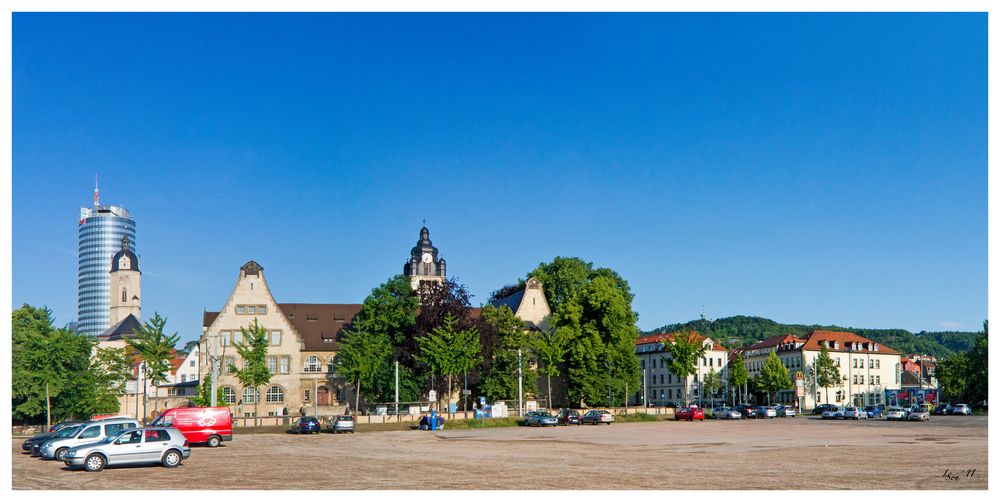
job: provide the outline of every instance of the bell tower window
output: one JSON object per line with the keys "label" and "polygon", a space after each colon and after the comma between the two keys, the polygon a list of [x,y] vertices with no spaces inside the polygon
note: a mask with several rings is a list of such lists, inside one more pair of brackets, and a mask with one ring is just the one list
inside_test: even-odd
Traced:
{"label": "bell tower window", "polygon": [[121,300],[124,304],[127,300],[127,297],[126,288],[122,288],[122,298]]}

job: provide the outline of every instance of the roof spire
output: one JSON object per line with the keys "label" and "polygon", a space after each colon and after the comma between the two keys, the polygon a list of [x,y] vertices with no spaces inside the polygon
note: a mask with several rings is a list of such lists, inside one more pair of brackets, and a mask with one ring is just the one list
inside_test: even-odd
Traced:
{"label": "roof spire", "polygon": [[99,174],[95,173],[95,180],[94,201],[94,205],[95,207],[99,205],[99,201],[98,180],[98,175]]}

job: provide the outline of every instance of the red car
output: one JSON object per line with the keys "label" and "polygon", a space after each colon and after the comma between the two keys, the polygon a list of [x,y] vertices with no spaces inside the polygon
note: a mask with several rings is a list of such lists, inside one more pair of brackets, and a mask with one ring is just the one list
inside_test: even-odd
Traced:
{"label": "red car", "polygon": [[704,410],[699,407],[690,407],[688,408],[683,408],[675,413],[675,420],[685,420],[689,421],[698,420],[705,420],[705,415]]}
{"label": "red car", "polygon": [[152,426],[173,427],[179,430],[190,443],[204,443],[211,447],[217,447],[224,441],[232,441],[232,416],[228,407],[186,407],[168,409],[152,422]]}

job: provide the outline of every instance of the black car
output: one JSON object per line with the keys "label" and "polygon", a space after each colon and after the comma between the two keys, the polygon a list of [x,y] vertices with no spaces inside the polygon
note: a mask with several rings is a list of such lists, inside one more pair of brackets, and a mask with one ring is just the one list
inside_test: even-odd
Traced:
{"label": "black car", "polygon": [[581,425],[581,416],[579,412],[575,410],[569,409],[561,409],[557,416],[557,421],[559,425]]}
{"label": "black car", "polygon": [[836,406],[829,404],[821,404],[816,406],[813,410],[813,415],[823,415],[821,414],[831,408],[836,408]]}
{"label": "black car", "polygon": [[744,418],[757,418],[758,414],[755,406],[748,404],[738,404],[733,408],[737,411],[741,413]]}
{"label": "black car", "polygon": [[935,415],[947,415],[952,413],[954,408],[951,404],[947,403],[943,403],[934,408],[933,413]]}
{"label": "black car", "polygon": [[62,430],[66,428],[84,423],[81,421],[65,421],[53,425],[49,430],[49,432],[36,434],[32,437],[25,440],[22,444],[22,450],[29,452],[32,452],[33,446],[37,445],[40,447],[42,443],[54,437]]}

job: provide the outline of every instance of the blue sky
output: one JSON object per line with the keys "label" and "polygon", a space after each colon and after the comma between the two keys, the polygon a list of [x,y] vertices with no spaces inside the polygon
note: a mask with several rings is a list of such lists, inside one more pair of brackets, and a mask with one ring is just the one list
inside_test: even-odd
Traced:
{"label": "blue sky", "polygon": [[370,289],[401,270],[424,218],[453,275],[470,288],[475,303],[554,256],[577,256],[618,271],[632,286],[642,329],[708,316],[759,315],[780,321],[926,330],[979,330],[987,310],[987,16],[972,14],[16,14],[13,23],[13,303],[47,304],[61,324],[76,318],[76,243],[79,206],[90,204],[95,172],[100,174],[102,202],[127,206],[136,219],[145,317],[158,310],[185,341],[201,335],[201,312],[221,308],[244,261],[259,261],[278,302],[360,303]]}

